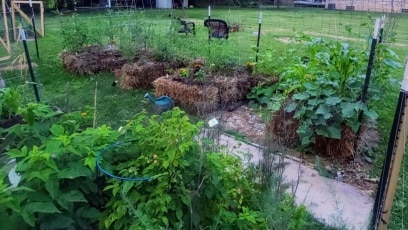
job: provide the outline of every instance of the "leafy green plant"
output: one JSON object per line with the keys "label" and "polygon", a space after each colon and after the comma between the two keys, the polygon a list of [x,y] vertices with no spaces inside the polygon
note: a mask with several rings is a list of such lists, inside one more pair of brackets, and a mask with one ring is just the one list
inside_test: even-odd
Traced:
{"label": "leafy green plant", "polygon": [[17,91],[16,89],[8,87],[9,88],[4,88],[0,89],[0,118],[10,119],[12,115],[16,115],[20,106],[20,95]]}
{"label": "leafy green plant", "polygon": [[[130,12],[131,11],[118,15],[112,23],[111,28],[114,40],[112,44],[116,44],[121,52],[124,56],[130,59],[134,58],[137,51],[140,49],[148,50],[152,45],[151,41],[155,34],[155,30],[156,26],[145,18],[145,15],[141,12]],[[133,23],[129,23],[130,20]]]}
{"label": "leafy green plant", "polygon": [[[55,112],[48,106],[41,104],[29,103],[28,105],[18,108],[18,112],[26,123],[15,125],[5,130],[6,135],[1,147],[8,147],[6,162],[13,158],[16,162],[16,171],[21,177],[18,187],[8,187],[2,183],[2,176],[0,182],[0,200],[8,210],[6,212],[0,208],[0,214],[2,218],[11,218],[16,224],[11,228],[24,229],[36,226],[44,229],[67,228],[90,228],[97,225],[100,214],[101,201],[98,199],[99,195],[95,171],[96,153],[106,144],[116,141],[119,133],[104,126],[94,129],[90,128],[85,130],[81,126],[69,124],[78,122],[71,120],[74,116],[65,115],[58,125],[59,112]],[[0,161],[0,166],[9,166]],[[4,197],[4,195],[9,195],[12,191],[12,196]],[[82,116],[87,115],[82,111]]]}
{"label": "leafy green plant", "polygon": [[218,71],[227,71],[234,70],[238,67],[239,61],[237,55],[232,52],[231,44],[226,41],[220,40],[214,40],[208,44],[207,44],[201,49],[207,50],[207,52],[204,52],[205,56],[204,56],[207,61],[208,61],[210,65],[211,71],[217,72]]}
{"label": "leafy green plant", "polygon": [[280,96],[276,92],[278,85],[271,85],[259,84],[259,85],[252,88],[250,93],[248,93],[247,98],[251,100],[250,101],[249,105],[252,107],[257,107],[259,106],[266,107],[269,109],[273,109],[271,110],[276,111],[280,108],[282,101],[287,98],[284,96],[278,97]]}
{"label": "leafy green plant", "polygon": [[[196,145],[193,138],[198,132],[200,124],[194,125],[190,123],[188,118],[180,109],[176,108],[171,111],[165,113],[161,116],[153,116],[149,118],[146,113],[141,113],[124,128],[132,141],[127,144],[125,149],[121,148],[116,152],[111,153],[105,162],[117,161],[116,165],[111,166],[112,172],[123,177],[144,178],[151,178],[151,181],[143,182],[132,182],[116,180],[112,180],[110,185],[104,189],[111,192],[112,198],[107,205],[108,210],[118,210],[115,212],[107,211],[103,227],[118,229],[130,228],[138,226],[145,226],[142,218],[131,218],[129,211],[146,217],[151,225],[157,228],[162,227],[171,228],[182,223],[186,207],[190,204],[190,193],[187,187],[186,169],[189,164],[189,159],[194,154],[193,150]],[[121,198],[126,197],[129,202]]]}
{"label": "leafy green plant", "polygon": [[252,201],[258,195],[253,184],[252,171],[244,169],[242,160],[236,156],[218,153],[203,153],[205,155],[200,162],[199,172],[198,177],[194,180],[192,204],[192,224],[194,229],[200,226],[211,226],[215,224],[216,228],[222,228],[220,229],[235,227],[239,229],[267,229],[267,223],[262,213],[256,207]]}
{"label": "leafy green plant", "polygon": [[186,68],[181,68],[179,71],[179,76],[184,78],[188,78],[190,75],[190,71]]}
{"label": "leafy green plant", "polygon": [[89,128],[81,133],[75,133],[71,135],[67,135],[63,126],[54,124],[50,129],[51,135],[48,139],[43,140],[43,144],[38,146],[35,145],[30,148],[24,146],[20,149],[12,149],[8,152],[8,156],[17,161],[16,170],[21,176],[21,184],[32,190],[19,193],[15,193],[14,197],[18,200],[18,204],[21,208],[18,212],[24,220],[25,223],[30,226],[41,226],[41,228],[88,228],[92,226],[97,225],[100,214],[100,203],[94,170],[97,150],[105,144],[114,141],[118,137],[118,133],[104,126],[96,129]]}
{"label": "leafy green plant", "polygon": [[205,80],[205,74],[203,69],[199,69],[195,74],[195,76],[194,80],[198,82],[204,82]]}
{"label": "leafy green plant", "polygon": [[307,213],[306,208],[303,204],[298,206],[295,203],[294,197],[284,193],[280,190],[287,188],[278,174],[274,174],[269,178],[268,189],[260,194],[258,198],[259,205],[267,220],[269,224],[269,229],[289,229],[293,230],[304,229],[308,229]]}
{"label": "leafy green plant", "polygon": [[[266,49],[266,50],[260,53],[259,56],[259,60],[258,62],[254,64],[253,72],[256,74],[266,74],[270,76],[275,76],[279,75],[283,71],[286,66],[291,65],[289,64],[293,62],[293,57],[295,53],[296,49],[291,49],[285,50],[283,53],[281,50],[273,49],[275,50],[270,49]],[[252,48],[256,51],[256,47]]]}
{"label": "leafy green plant", "polygon": [[[251,98],[262,98],[262,103],[270,105],[268,107],[275,110],[279,105],[284,106],[284,110],[289,113],[294,113],[294,118],[300,121],[300,125],[297,131],[301,138],[302,145],[306,146],[314,142],[317,135],[337,139],[341,138],[343,126],[348,126],[356,133],[361,123],[359,119],[361,113],[369,122],[374,120],[378,117],[377,113],[366,104],[361,101],[361,90],[364,83],[364,76],[366,69],[366,64],[368,59],[367,52],[351,47],[349,44],[337,42],[327,42],[320,38],[311,38],[309,42],[308,56],[295,57],[296,62],[290,66],[282,73],[279,81],[276,86],[264,87],[255,88],[249,96]],[[387,84],[386,79],[379,73],[374,76],[370,90],[375,88],[380,85]],[[276,93],[276,91],[284,93],[287,98],[282,98],[282,94]],[[393,63],[393,67],[397,66],[395,62],[387,61],[389,63]],[[373,100],[379,98],[369,96]]]}
{"label": "leafy green plant", "polygon": [[102,26],[96,27],[92,25],[93,21],[89,21],[85,18],[81,18],[78,14],[74,13],[70,19],[61,19],[60,23],[61,27],[62,47],[68,51],[72,52],[76,52],[80,51],[85,47],[91,45],[100,45],[103,43],[103,39],[109,35],[108,28],[102,24],[105,22],[101,19]]}
{"label": "leafy green plant", "polygon": [[15,187],[7,183],[4,175],[2,171],[0,173],[0,217],[4,220],[9,220],[0,222],[0,229],[10,229],[15,230],[22,229],[26,229],[27,227],[24,223],[24,221],[21,216],[17,213],[21,212],[18,200],[14,196],[14,194],[22,192],[33,192],[32,190],[26,187],[21,186]]}
{"label": "leafy green plant", "polygon": [[49,129],[52,124],[52,118],[53,118],[62,113],[58,111],[53,111],[49,106],[42,104],[34,103],[30,103],[26,105],[18,108],[17,115],[22,117],[22,121],[4,130],[3,134],[4,136],[4,142],[0,144],[0,149],[13,148],[20,148],[24,146],[31,147],[35,145],[40,145],[42,141],[48,137],[50,133]]}

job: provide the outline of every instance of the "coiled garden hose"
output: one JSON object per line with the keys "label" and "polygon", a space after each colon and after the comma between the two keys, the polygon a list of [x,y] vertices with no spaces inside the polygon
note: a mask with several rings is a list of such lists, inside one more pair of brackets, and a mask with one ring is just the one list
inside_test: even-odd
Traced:
{"label": "coiled garden hose", "polygon": [[126,142],[117,142],[115,143],[110,145],[106,147],[101,151],[98,154],[96,158],[96,164],[98,169],[106,175],[112,178],[124,181],[149,181],[153,179],[152,177],[133,177],[135,178],[127,177],[123,177],[115,175],[109,172],[103,168],[102,167],[99,162],[102,157],[103,153],[108,150],[115,147],[118,147],[125,143]]}

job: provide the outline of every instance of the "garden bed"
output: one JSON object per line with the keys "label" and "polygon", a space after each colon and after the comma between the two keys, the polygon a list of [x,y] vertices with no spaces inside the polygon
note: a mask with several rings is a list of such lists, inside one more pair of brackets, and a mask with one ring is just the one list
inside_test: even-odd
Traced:
{"label": "garden bed", "polygon": [[254,78],[248,75],[242,75],[238,74],[234,76],[210,76],[201,81],[193,81],[195,79],[179,77],[177,75],[161,77],[154,81],[153,84],[156,96],[161,96],[165,95],[170,97],[174,100],[176,104],[180,105],[182,108],[199,115],[205,114],[213,111],[230,103],[246,100],[246,96],[251,89],[257,82]]}
{"label": "garden bed", "polygon": [[119,79],[121,88],[127,90],[138,88],[147,89],[153,87],[152,82],[162,76],[166,74],[169,70],[180,67],[180,63],[176,63],[153,61],[140,61],[138,62],[125,64],[116,75]]}
{"label": "garden bed", "polygon": [[92,46],[84,48],[81,52],[74,53],[72,52],[66,52],[62,54],[62,61],[64,68],[73,74],[78,75],[83,75],[94,74],[105,71],[112,71],[121,67],[125,62],[121,54],[118,49],[114,46]]}
{"label": "garden bed", "polygon": [[189,111],[196,114],[204,114],[211,111],[216,110],[220,101],[219,93],[219,89],[216,87],[208,85],[190,85],[180,81],[180,78],[165,77],[161,77],[153,82],[154,87],[156,96],[161,96],[166,95],[172,98],[176,104]]}
{"label": "garden bed", "polygon": [[[379,134],[374,126],[366,124],[362,124],[358,134],[349,127],[344,124],[341,128],[341,138],[339,139],[326,137],[321,135],[316,135],[314,142],[310,142],[309,146],[318,155],[330,159],[352,159],[361,154],[368,151],[372,151],[377,145],[379,141]],[[267,127],[268,132],[272,134],[272,138],[282,145],[289,147],[295,147],[300,145],[301,140],[297,131],[301,122],[293,117],[296,112],[287,112],[281,109],[272,115]]]}

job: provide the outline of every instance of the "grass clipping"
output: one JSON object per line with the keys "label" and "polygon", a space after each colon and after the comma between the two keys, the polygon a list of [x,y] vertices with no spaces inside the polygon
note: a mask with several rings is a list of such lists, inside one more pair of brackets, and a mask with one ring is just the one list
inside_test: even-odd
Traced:
{"label": "grass clipping", "polygon": [[152,82],[158,78],[166,74],[167,70],[173,68],[171,64],[167,62],[153,62],[147,61],[149,62],[140,62],[125,64],[121,69],[119,78],[120,82],[120,86],[122,89],[129,90],[137,88],[147,89],[153,87]]}
{"label": "grass clipping", "polygon": [[220,100],[219,93],[219,89],[216,87],[208,85],[189,85],[182,82],[176,81],[169,77],[160,77],[153,82],[154,87],[156,96],[161,96],[165,95],[171,97],[174,101],[174,102],[190,112],[200,115],[213,111],[217,108]]}

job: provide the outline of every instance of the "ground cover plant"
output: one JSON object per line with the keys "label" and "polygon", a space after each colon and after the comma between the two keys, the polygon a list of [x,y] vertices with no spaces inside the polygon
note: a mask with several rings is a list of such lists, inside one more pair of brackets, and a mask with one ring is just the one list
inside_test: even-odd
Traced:
{"label": "ground cover plant", "polygon": [[[159,60],[187,61],[198,58],[204,60],[209,73],[236,71],[239,67],[269,79],[254,91],[251,97],[273,109],[287,96],[278,99],[273,96],[275,91],[263,86],[270,86],[284,70],[291,81],[296,70],[287,67],[301,67],[306,60],[300,58],[307,56],[311,59],[307,68],[321,69],[325,56],[314,59],[305,43],[283,43],[277,39],[296,37],[299,31],[328,36],[335,34],[339,37],[357,39],[370,28],[361,25],[368,18],[363,14],[334,14],[320,11],[272,10],[264,15],[267,19],[264,26],[266,35],[262,37],[260,61],[254,64],[255,53],[252,48],[257,39],[251,32],[256,30],[257,12],[251,9],[233,10],[221,9],[213,11],[214,17],[228,17],[232,20],[247,20],[243,30],[231,36],[229,40],[208,42],[205,28],[197,27],[197,36],[173,34],[169,29],[170,22],[168,12],[146,11],[140,12],[102,11],[95,13],[51,18],[47,23],[47,37],[40,39],[41,59],[35,59],[39,66],[36,72],[40,80],[43,100],[65,112],[76,112],[56,122],[57,112],[45,106],[31,105],[22,110],[21,115],[52,114],[53,122],[44,122],[50,117],[23,118],[36,126],[23,124],[12,129],[20,146],[9,146],[15,156],[24,159],[18,166],[24,178],[34,179],[25,191],[19,191],[17,199],[23,209],[17,209],[12,202],[7,204],[14,212],[6,214],[16,219],[23,218],[26,224],[50,225],[46,218],[56,217],[60,220],[65,220],[73,226],[96,226],[118,228],[125,226],[171,226],[175,228],[183,226],[239,226],[244,229],[247,225],[264,226],[273,224],[254,203],[223,203],[222,212],[217,213],[212,209],[204,210],[202,215],[195,211],[203,203],[209,202],[186,194],[187,190],[193,191],[198,190],[199,183],[187,184],[186,180],[201,181],[198,175],[183,175],[182,182],[171,181],[182,172],[191,172],[197,156],[185,149],[173,150],[187,158],[172,166],[172,174],[156,178],[160,183],[145,187],[143,182],[131,183],[111,180],[106,192],[108,200],[106,212],[98,210],[96,202],[87,198],[97,194],[93,162],[96,152],[121,137],[138,137],[141,131],[155,135],[154,130],[162,125],[160,118],[140,114],[137,119],[150,122],[153,126],[142,127],[130,122],[126,128],[128,136],[115,131],[145,108],[150,113],[154,109],[142,98],[146,90],[125,91],[111,85],[116,80],[111,72],[92,73],[86,77],[79,78],[63,69],[60,57],[63,47],[75,53],[87,45],[116,45],[128,62],[137,55],[139,48],[150,48],[154,57]],[[132,168],[125,158],[118,162],[117,168],[109,169],[125,176],[130,173],[139,174],[146,167],[145,176],[152,176],[149,170],[168,170],[167,156],[159,154],[165,152],[164,143],[155,142],[149,137],[137,144],[132,145],[127,157],[141,156],[132,162],[140,167]],[[200,176],[210,190],[200,191],[210,199],[216,199],[218,192],[212,191],[215,181],[208,179],[211,172],[222,173],[220,169],[225,167],[214,163],[237,164],[237,170],[244,170],[236,159],[211,153],[202,166],[207,172]],[[382,140],[385,144],[396,95],[390,92],[384,100],[370,104],[374,108],[380,106],[378,124],[384,132]],[[317,95],[301,95],[306,92],[301,88],[291,89],[296,104],[287,104],[287,110],[293,109]],[[289,213],[296,212],[300,220],[286,223],[296,229],[305,226],[305,212],[289,205]],[[198,25],[205,19],[205,9],[188,10],[188,17]],[[226,184],[225,191],[219,191],[223,196],[242,197],[251,200],[251,192],[240,194],[232,189],[233,185]],[[350,47],[345,47],[338,43],[325,43],[333,45],[333,55],[366,43],[350,40]],[[66,172],[68,167],[65,163],[69,161],[77,162],[79,158],[85,160],[75,166],[81,173],[65,177],[60,171]],[[49,177],[41,177],[30,171],[25,161],[46,166],[40,167]],[[406,207],[397,200],[391,227],[401,223],[399,212]],[[39,193],[35,205],[29,205],[26,191],[30,193],[31,186]],[[75,184],[85,178],[90,187],[83,192],[66,184]],[[321,121],[304,115],[321,107],[313,107],[299,115],[303,121],[319,122]],[[144,141],[152,141],[156,152],[145,153],[147,158],[140,158],[148,146]],[[56,152],[72,153],[72,159],[62,154],[54,159],[49,151],[54,147]],[[172,197],[174,193],[164,193],[168,187],[180,191],[180,197]],[[340,105],[334,94],[328,94],[331,99],[325,103]],[[25,92],[22,96],[26,102],[30,100],[28,88],[19,87]],[[325,132],[317,128],[319,134],[338,136],[339,131]],[[137,198],[146,200],[146,206],[132,205]],[[180,212],[187,213],[192,210],[194,214],[187,219],[180,218]],[[36,137],[31,143],[25,143],[24,134]],[[222,175],[226,181],[233,180],[234,176],[232,171],[229,175]],[[328,25],[321,22],[336,17],[340,22],[332,25],[333,20],[328,20]],[[56,199],[58,192],[69,194],[61,200]],[[53,213],[40,213],[45,204]],[[131,187],[149,191],[139,195]],[[287,225],[275,223],[276,228],[288,229]],[[86,149],[90,139],[96,148]],[[291,204],[290,198],[282,197],[284,204]],[[11,198],[8,191],[3,199],[9,202]],[[196,202],[197,207],[192,207],[187,198]],[[28,215],[29,211],[39,212],[35,217]],[[320,20],[304,21],[305,16]],[[174,116],[184,119],[184,115],[175,112]],[[244,182],[242,191],[251,190]],[[9,72],[5,76],[15,76],[19,73]],[[36,159],[37,155],[45,155],[46,159]],[[73,143],[74,149],[67,148],[67,143]],[[402,199],[401,185],[397,199]],[[164,205],[159,193],[165,194]],[[381,154],[376,154],[377,159],[381,163]],[[241,176],[247,172],[234,171]],[[309,24],[308,31],[300,31]],[[403,57],[403,49],[396,52]],[[187,143],[194,150],[195,143]],[[51,191],[51,187],[58,187],[58,191]],[[401,72],[390,72],[399,77]],[[358,65],[359,72],[363,72],[363,67]],[[105,220],[98,219],[100,212]],[[321,72],[312,77],[322,77]],[[219,223],[209,223],[216,218]],[[175,12],[183,17],[183,11]],[[93,125],[96,129],[84,129]],[[186,127],[196,130],[185,122]],[[41,184],[48,181],[54,185]],[[73,22],[73,27],[64,26]],[[405,34],[403,29],[397,36]],[[288,19],[299,23],[294,25]],[[183,165],[190,158],[189,165]],[[94,110],[86,110],[91,105]],[[158,194],[150,194],[153,189]],[[288,90],[286,86],[279,90]],[[95,122],[89,120],[95,116]],[[48,194],[48,198],[44,199],[44,194]],[[36,124],[41,120],[43,125]],[[21,148],[28,145],[27,150]],[[308,140],[314,139],[309,135]],[[94,25],[97,20],[98,27]],[[153,215],[159,213],[160,217]]]}

